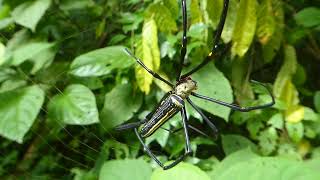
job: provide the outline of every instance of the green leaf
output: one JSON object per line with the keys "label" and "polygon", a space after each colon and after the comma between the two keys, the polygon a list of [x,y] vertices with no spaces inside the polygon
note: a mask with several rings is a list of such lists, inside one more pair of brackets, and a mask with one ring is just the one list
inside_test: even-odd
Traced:
{"label": "green leaf", "polygon": [[134,180],[150,180],[152,170],[149,164],[142,160],[133,160],[127,159],[125,160],[114,160],[105,162],[102,167],[99,174],[99,179],[102,180],[129,180],[127,179]]}
{"label": "green leaf", "polygon": [[274,127],[270,127],[260,132],[259,137],[258,136],[260,150],[263,155],[268,155],[274,151],[276,147],[278,138],[277,132],[275,128]]}
{"label": "green leaf", "polygon": [[229,43],[232,39],[235,26],[237,18],[237,14],[239,6],[239,3],[235,0],[231,0],[230,2],[229,0],[229,5],[228,9],[227,16],[224,27],[222,33],[221,37],[222,39],[225,43]]}
{"label": "green leaf", "polygon": [[10,78],[15,76],[16,75],[16,71],[12,69],[8,68],[0,68],[0,83],[8,79],[10,79]]}
{"label": "green leaf", "polygon": [[153,3],[146,9],[145,14],[146,19],[153,19],[156,23],[156,24],[160,31],[164,32],[169,33],[177,31],[177,26],[175,21],[169,9],[165,6],[159,3]]}
{"label": "green leaf", "polygon": [[286,124],[286,128],[288,132],[289,137],[296,143],[297,143],[303,138],[304,132],[304,128],[302,123],[301,122],[297,123],[293,123],[287,122]]}
{"label": "green leaf", "polygon": [[223,0],[204,0],[206,1],[201,1],[202,9],[204,10],[203,15],[204,13],[204,18],[206,22],[206,24],[210,25],[215,29],[219,22],[221,14],[223,7]]}
{"label": "green leaf", "polygon": [[[211,63],[193,75],[193,79],[198,82],[198,88],[197,93],[217,99],[218,99],[225,102],[230,103],[233,101],[233,96],[231,87],[228,80],[224,77],[223,73],[222,73],[214,66],[215,65]],[[225,107],[217,104],[200,99],[191,97],[192,99],[195,103],[197,105],[203,109],[213,114],[222,118],[227,121],[230,113],[230,108]],[[208,75],[210,75],[210,78],[208,78]]]}
{"label": "green leaf", "polygon": [[44,101],[44,92],[37,86],[29,86],[29,87],[18,89],[12,91],[8,91],[0,94],[0,118],[1,116],[0,125],[0,134],[5,137],[12,140],[16,141],[22,144],[24,135],[26,134],[32,125],[38,114],[41,108]]}
{"label": "green leaf", "polygon": [[308,28],[318,26],[320,25],[320,8],[314,7],[307,7],[309,8],[305,8],[297,13],[294,17],[297,23],[298,24]]}
{"label": "green leaf", "polygon": [[60,2],[60,8],[65,11],[75,10],[78,9],[84,9],[90,7],[91,7],[96,3],[91,0],[79,0],[75,1],[71,0],[65,0]]}
{"label": "green leaf", "polygon": [[105,95],[105,99],[104,106],[101,113],[101,119],[103,126],[107,129],[109,129],[121,124],[131,118],[135,112],[137,112],[140,107],[142,103],[142,94],[137,92],[134,92],[131,86],[132,85],[127,84],[125,85],[118,85],[108,93]]}
{"label": "green leaf", "polygon": [[82,85],[77,84],[73,84],[68,86],[65,90],[51,99],[48,105],[48,115],[51,121],[61,123],[73,125],[86,125],[95,123],[99,122],[98,112],[95,98],[94,94],[86,87]]}
{"label": "green leaf", "polygon": [[41,18],[49,7],[51,3],[51,0],[35,0],[37,1],[32,1],[26,2],[18,6],[14,9],[12,13],[12,17],[13,17],[15,22],[32,30],[33,31],[35,31],[36,27],[36,26]]}
{"label": "green leaf", "polygon": [[210,180],[210,177],[203,171],[199,168],[193,165],[182,162],[175,166],[175,167],[168,170],[163,170],[160,168],[158,168],[152,173],[151,180],[166,180],[164,179],[171,180],[182,180],[186,179],[191,180]]}
{"label": "green leaf", "polygon": [[[156,72],[159,70],[160,66],[160,51],[158,46],[158,42],[157,27],[155,21],[152,19],[149,20],[144,22],[142,36],[142,46],[137,51],[138,55],[137,56],[141,58],[145,65],[150,69]],[[135,73],[136,73],[136,77],[138,85],[142,92],[145,92],[147,95],[150,91],[150,87],[152,83],[153,77],[144,69],[140,66],[137,66]]]}
{"label": "green leaf", "polygon": [[242,136],[238,135],[233,135],[229,134],[231,135],[223,135],[222,138],[222,143],[223,149],[225,154],[228,155],[239,150],[249,147],[253,150],[257,149],[256,148],[255,144],[253,143],[248,139]]}
{"label": "green leaf", "polygon": [[283,38],[284,37],[283,33],[285,25],[284,24],[284,14],[282,6],[282,1],[272,0],[273,15],[275,22],[275,29],[273,35],[272,35],[267,43],[263,45],[263,53],[264,61],[267,63],[271,62],[276,54],[277,54],[277,52],[280,48],[282,44]]}
{"label": "green leaf", "polygon": [[267,124],[268,124],[277,129],[282,129],[283,127],[284,122],[283,117],[284,116],[280,113],[278,113],[274,115],[268,120]]}
{"label": "green leaf", "polygon": [[318,110],[316,111],[320,113],[320,91],[317,91],[314,96],[314,103],[315,109]]}
{"label": "green leaf", "polygon": [[233,56],[237,55],[241,57],[245,55],[245,54],[248,50],[253,40],[256,28],[257,18],[256,11],[257,7],[257,3],[256,0],[241,0],[237,16],[237,18],[236,22],[232,39],[233,43],[232,48],[232,52]]}
{"label": "green leaf", "polygon": [[235,164],[248,161],[259,157],[257,154],[253,153],[251,149],[250,148],[246,148],[233,153],[227,156],[222,162],[217,165],[215,170],[213,173],[209,173],[211,174],[211,179],[217,179],[220,175],[221,172],[226,171],[230,169],[232,169]]}
{"label": "green leaf", "polygon": [[296,161],[283,158],[271,157],[262,157],[260,158],[256,158],[241,162],[242,163],[236,163],[233,167],[220,172],[219,173],[216,179],[219,180],[242,179],[252,180],[257,179],[261,180],[278,179],[292,179],[296,180],[301,179],[319,179],[319,174],[317,171],[309,169],[301,163]]}
{"label": "green leaf", "polygon": [[257,31],[257,35],[261,44],[265,44],[269,41],[271,37],[274,33],[276,24],[275,25],[275,20],[273,12],[272,1],[274,0],[263,0],[261,4],[260,3],[258,12]]}
{"label": "green leaf", "polygon": [[284,93],[286,94],[285,87],[287,83],[288,80],[291,80],[291,78],[294,74],[296,72],[297,66],[297,61],[296,52],[293,46],[287,45],[284,50],[285,50],[285,55],[284,62],[278,74],[274,84],[273,91],[274,95],[278,98]]}
{"label": "green leaf", "polygon": [[178,17],[179,13],[179,5],[177,1],[175,0],[163,0],[165,6],[170,10],[172,18],[173,17]]}
{"label": "green leaf", "polygon": [[125,69],[133,65],[134,61],[123,51],[125,47],[121,46],[109,46],[111,47],[107,47],[88,52],[88,53],[79,56],[74,59],[70,67],[70,73],[76,76],[83,77],[94,77],[109,74],[114,70],[121,69]]}
{"label": "green leaf", "polygon": [[191,1],[190,5],[188,9],[190,9],[191,21],[192,22],[189,24],[193,25],[191,24],[201,23],[203,22],[203,18],[202,14],[201,5],[199,0],[191,0]]}
{"label": "green leaf", "polygon": [[10,61],[10,65],[17,66],[27,60],[31,60],[31,62],[34,62],[34,66],[32,70],[32,73],[34,73],[41,69],[42,67],[50,65],[53,59],[56,52],[54,48],[55,44],[56,43],[40,42],[29,42],[31,43],[26,43],[16,48],[12,53],[12,60]]}

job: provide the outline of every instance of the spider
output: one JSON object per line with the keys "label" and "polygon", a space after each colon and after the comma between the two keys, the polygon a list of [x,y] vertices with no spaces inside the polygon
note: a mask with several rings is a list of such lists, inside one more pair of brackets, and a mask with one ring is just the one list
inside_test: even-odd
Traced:
{"label": "spider", "polygon": [[[250,107],[241,107],[235,104],[228,103],[212,98],[201,95],[194,92],[197,88],[197,82],[192,79],[190,75],[196,72],[210,62],[214,58],[220,57],[223,53],[218,53],[219,45],[218,45],[224,25],[227,14],[229,0],[224,0],[224,4],[219,23],[215,34],[213,48],[207,57],[200,64],[190,71],[185,74],[181,75],[182,68],[187,50],[187,21],[186,0],[182,0],[181,3],[182,7],[183,25],[183,35],[182,40],[180,65],[178,68],[176,79],[176,83],[174,84],[166,80],[162,77],[148,68],[140,59],[135,56],[126,48],[125,52],[136,60],[136,62],[140,65],[155,78],[160,80],[168,85],[172,88],[162,99],[154,111],[147,115],[144,120],[137,122],[123,124],[116,127],[115,129],[118,130],[134,129],[135,133],[148,155],[161,167],[165,170],[173,167],[182,161],[184,158],[192,153],[188,132],[188,128],[192,129],[204,135],[204,133],[192,126],[188,124],[187,113],[186,114],[185,101],[186,101],[197,111],[216,136],[218,131],[214,124],[206,116],[197,105],[196,106],[188,96],[192,96],[228,107],[234,110],[242,111],[243,112],[270,107],[275,103],[274,98],[270,90],[266,86],[261,83],[254,81],[253,82],[263,86],[268,92],[272,99],[272,102],[262,105]],[[169,132],[176,132],[183,129],[186,143],[185,153],[177,158],[177,159],[168,165],[165,165],[155,156],[144,142],[143,139],[149,137],[165,123],[173,117],[173,116],[179,112],[181,113],[183,127],[179,129]],[[138,130],[139,126],[142,129]]]}

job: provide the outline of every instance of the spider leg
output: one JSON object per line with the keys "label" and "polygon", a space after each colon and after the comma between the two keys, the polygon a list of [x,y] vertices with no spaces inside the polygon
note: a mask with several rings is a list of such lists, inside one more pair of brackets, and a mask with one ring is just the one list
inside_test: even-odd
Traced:
{"label": "spider leg", "polygon": [[187,100],[192,107],[200,114],[203,119],[209,126],[213,132],[214,134],[214,139],[217,139],[218,134],[218,130],[214,124],[207,118],[209,117],[206,117],[204,113],[193,103],[189,97],[188,96]]}
{"label": "spider leg", "polygon": [[182,43],[180,55],[181,55],[180,60],[180,66],[178,67],[178,71],[176,79],[176,81],[179,81],[180,79],[181,73],[185,58],[187,47],[187,13],[186,4],[186,0],[182,0],[181,3],[182,8],[183,24],[183,30]]}
{"label": "spider leg", "polygon": [[120,131],[130,129],[136,128],[143,124],[148,120],[146,119],[143,120],[138,122],[128,123],[123,124],[119,125],[114,128],[116,131]]}
{"label": "spider leg", "polygon": [[185,107],[183,107],[181,111],[181,114],[183,123],[183,127],[185,135],[186,143],[186,149],[184,154],[180,156],[180,157],[170,164],[166,166],[164,166],[162,162],[155,156],[144,142],[136,127],[134,130],[135,130],[135,133],[139,140],[142,145],[143,145],[144,149],[153,160],[161,167],[165,170],[169,169],[173,167],[179,163],[187,156],[192,153],[192,151],[188,134],[188,128],[186,112]]}
{"label": "spider leg", "polygon": [[269,89],[263,84],[259,82],[251,80],[253,82],[261,85],[266,88],[268,92],[272,99],[273,100],[269,103],[262,105],[255,106],[249,107],[242,107],[238,105],[234,104],[227,103],[216,99],[204,96],[199,94],[193,93],[191,93],[192,96],[209,101],[225,106],[237,111],[246,112],[258,109],[261,109],[273,106],[275,104],[275,100],[274,97]]}
{"label": "spider leg", "polygon": [[[188,129],[189,128],[202,135],[209,138],[211,137],[199,129],[191,125],[188,125]],[[169,133],[174,134],[182,130],[184,128],[182,127],[172,130],[161,127],[160,128],[162,129],[169,132]]]}
{"label": "spider leg", "polygon": [[175,86],[172,83],[166,80],[158,74],[154,72],[145,65],[138,57],[134,56],[130,50],[126,48],[124,50],[127,54],[135,59],[139,65],[140,65],[154,77],[154,78],[158,79],[163,82],[167,84],[168,85],[173,88]]}
{"label": "spider leg", "polygon": [[[222,13],[221,14],[219,23],[217,29],[214,39],[213,43],[213,47],[211,51],[208,56],[204,59],[202,63],[201,63],[193,69],[187,73],[181,76],[181,78],[184,78],[189,76],[203,67],[210,62],[210,61],[218,56],[222,56],[220,55],[224,53],[217,53],[217,52],[219,49],[219,43],[223,29],[225,22],[227,14],[229,2],[229,0],[224,0]],[[228,49],[227,47],[226,49]]]}

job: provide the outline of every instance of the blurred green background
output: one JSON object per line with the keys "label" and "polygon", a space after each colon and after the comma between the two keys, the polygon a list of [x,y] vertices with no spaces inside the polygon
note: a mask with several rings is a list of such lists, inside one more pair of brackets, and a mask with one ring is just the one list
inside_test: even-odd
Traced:
{"label": "blurred green background", "polygon": [[[171,170],[163,171],[144,152],[132,130],[120,132],[113,131],[114,127],[127,121],[134,122],[143,119],[157,104],[162,97],[170,88],[156,80],[136,64],[134,60],[123,52],[124,47],[131,49],[147,66],[170,80],[174,81],[180,55],[182,31],[181,1],[173,0],[36,0],[32,1],[10,0],[0,0],[0,179],[81,179],[156,180],[173,179],[319,179],[320,155],[320,17],[320,0],[230,0],[227,19],[220,43],[231,47],[221,59],[216,59],[191,77],[198,82],[198,93],[228,102],[248,106],[267,103],[271,100],[263,88],[250,83],[250,78],[265,83],[272,90],[277,103],[271,108],[243,113],[197,99],[193,99],[221,132],[217,141],[202,136],[190,130],[191,142],[194,153],[183,162]],[[196,66],[207,56],[213,44],[213,39],[223,5],[223,0],[188,0],[188,51],[183,72]],[[170,134],[160,128],[154,135],[146,140],[152,150],[163,162],[177,158],[184,150],[184,133]],[[190,123],[210,134],[210,130],[193,109],[187,106]],[[181,118],[177,115],[163,126],[172,129],[181,127]]]}

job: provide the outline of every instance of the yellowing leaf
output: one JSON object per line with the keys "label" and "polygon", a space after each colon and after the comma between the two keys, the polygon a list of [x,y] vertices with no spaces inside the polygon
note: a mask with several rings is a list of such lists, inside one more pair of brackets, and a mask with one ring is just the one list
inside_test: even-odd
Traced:
{"label": "yellowing leaf", "polygon": [[191,24],[194,24],[203,22],[203,18],[200,4],[199,0],[191,0],[190,8],[191,20]]}
{"label": "yellowing leaf", "polygon": [[304,107],[299,105],[295,105],[297,106],[293,106],[288,109],[285,113],[286,116],[285,117],[287,122],[293,123],[297,123],[301,121],[304,117]]}
{"label": "yellowing leaf", "polygon": [[237,14],[239,6],[239,4],[236,0],[232,0],[228,2],[230,3],[229,4],[228,11],[225,24],[222,33],[221,37],[225,43],[229,43],[232,39],[233,34],[237,18]]}
{"label": "yellowing leaf", "polygon": [[288,81],[284,82],[284,87],[282,91],[280,96],[279,97],[280,100],[284,102],[287,108],[290,108],[291,106],[298,105],[299,103],[298,91],[297,91],[295,87],[290,80],[286,80]]}
{"label": "yellowing leaf", "polygon": [[292,75],[296,72],[297,66],[297,61],[296,54],[295,50],[293,46],[287,45],[284,50],[285,51],[285,55],[284,62],[277,76],[276,80],[274,84],[273,92],[275,96],[275,97],[279,98],[283,92],[283,91],[288,80],[291,80]]}
{"label": "yellowing leaf", "polygon": [[258,17],[257,28],[257,35],[261,44],[266,44],[269,40],[273,34],[275,30],[275,19],[273,15],[272,2],[272,0],[263,0],[260,6],[259,7]]}
{"label": "yellowing leaf", "polygon": [[256,28],[257,18],[256,14],[257,4],[256,0],[241,0],[240,2],[240,6],[238,11],[236,23],[232,39],[233,41],[232,50],[232,54],[233,56],[237,55],[241,57],[245,55],[245,54],[248,50],[252,42],[255,32]]}
{"label": "yellowing leaf", "polygon": [[159,29],[159,31],[166,32],[171,33],[169,32],[176,31],[177,31],[177,26],[175,20],[171,14],[170,10],[165,6],[159,3],[153,3],[155,4],[151,4],[147,9],[145,13],[145,16],[147,19],[152,18],[156,22],[157,26]]}
{"label": "yellowing leaf", "polygon": [[172,17],[178,17],[179,13],[179,4],[177,0],[163,0],[165,6],[170,10]]}
{"label": "yellowing leaf", "polygon": [[[145,65],[150,69],[156,72],[157,72],[160,67],[160,51],[158,45],[157,25],[153,19],[144,22],[142,36],[142,43],[140,47],[138,47],[137,54],[138,52],[138,57],[141,58]],[[137,66],[136,70],[135,72],[138,85],[141,90],[147,94],[150,92],[150,85],[151,87],[153,77],[144,69],[140,66]]]}
{"label": "yellowing leaf", "polygon": [[204,0],[201,5],[203,10],[205,10],[203,14],[204,14],[204,18],[206,22],[206,24],[210,24],[214,29],[218,25],[220,18],[223,6],[223,0]]}

